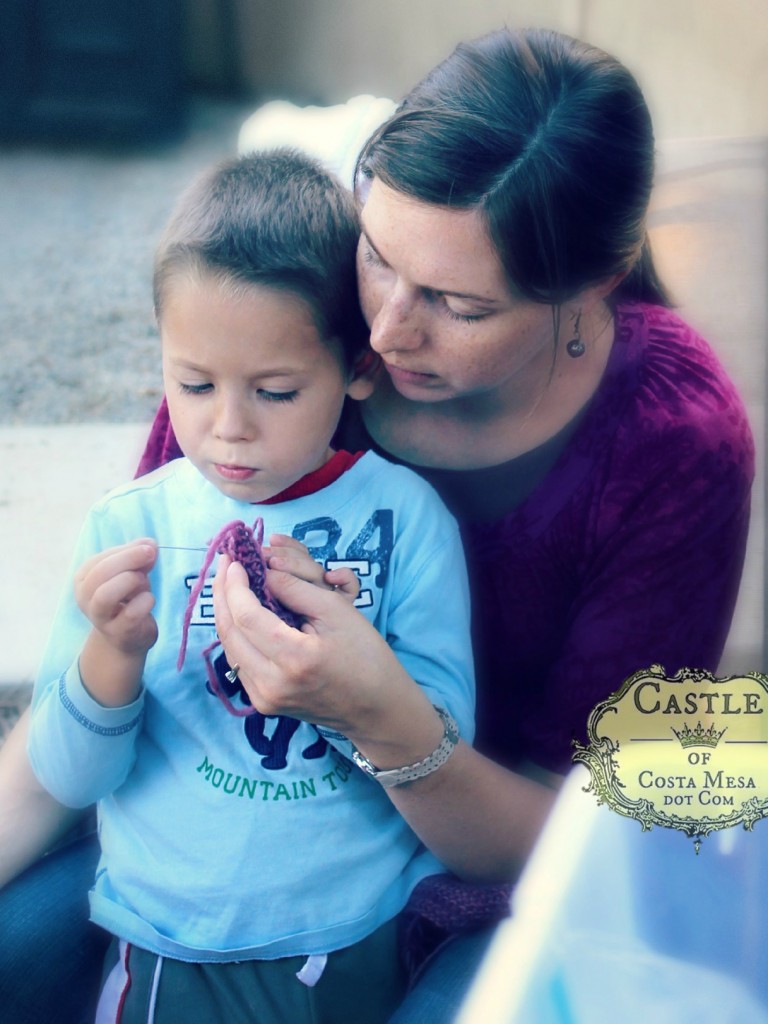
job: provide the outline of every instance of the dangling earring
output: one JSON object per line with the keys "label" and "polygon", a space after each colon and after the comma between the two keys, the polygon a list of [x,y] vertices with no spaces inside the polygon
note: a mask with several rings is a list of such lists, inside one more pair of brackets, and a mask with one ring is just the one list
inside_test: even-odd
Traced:
{"label": "dangling earring", "polygon": [[580,328],[581,310],[575,315],[575,321],[573,331],[575,336],[566,344],[566,350],[569,356],[573,358],[577,358],[582,357],[586,350],[585,345],[580,336]]}

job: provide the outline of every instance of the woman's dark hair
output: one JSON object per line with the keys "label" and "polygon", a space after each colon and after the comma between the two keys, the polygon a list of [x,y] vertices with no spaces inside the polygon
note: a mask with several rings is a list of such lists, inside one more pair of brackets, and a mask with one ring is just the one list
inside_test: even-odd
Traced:
{"label": "woman's dark hair", "polygon": [[348,369],[368,344],[368,331],[359,307],[355,263],[359,224],[353,196],[314,160],[292,149],[274,149],[227,161],[197,179],[180,198],[158,247],[155,258],[153,291],[156,314],[161,320],[166,293],[173,279],[190,271],[217,277],[231,286],[260,285],[295,292],[309,304],[322,338],[340,342]]}
{"label": "woman's dark hair", "polygon": [[399,108],[368,141],[358,161],[356,182],[374,176],[399,192],[424,202],[480,210],[513,287],[530,300],[559,304],[587,286],[618,273],[627,274],[610,299],[643,300],[669,305],[669,298],[655,271],[646,235],[645,218],[653,181],[654,141],[650,115],[640,89],[629,71],[603,51],[558,33],[543,30],[499,31],[460,46],[409,93]]}

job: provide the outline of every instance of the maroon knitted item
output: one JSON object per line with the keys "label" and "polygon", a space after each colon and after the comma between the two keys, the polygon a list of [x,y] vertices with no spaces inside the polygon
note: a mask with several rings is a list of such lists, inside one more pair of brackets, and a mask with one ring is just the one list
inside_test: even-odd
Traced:
{"label": "maroon knitted item", "polygon": [[[262,553],[264,524],[262,518],[258,516],[252,529],[241,521],[234,521],[224,526],[211,541],[197,580],[191,591],[183,623],[182,638],[176,669],[181,670],[185,661],[189,629],[194,608],[206,582],[208,570],[217,554],[226,554],[233,560],[243,565],[247,574],[251,591],[256,595],[262,605],[292,627],[299,628],[302,620],[278,602],[269,592],[266,582],[266,572],[267,566]],[[255,713],[256,709],[249,705],[241,708],[234,705],[222,688],[219,675],[231,670],[225,657],[221,656],[214,661],[212,654],[222,643],[217,639],[203,651],[210,687],[231,714],[238,717],[244,717]]]}

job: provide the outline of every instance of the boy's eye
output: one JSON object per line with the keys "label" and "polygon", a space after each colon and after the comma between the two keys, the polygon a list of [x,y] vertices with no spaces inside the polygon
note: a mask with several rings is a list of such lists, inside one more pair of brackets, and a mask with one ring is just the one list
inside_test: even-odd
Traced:
{"label": "boy's eye", "polygon": [[202,394],[212,389],[212,385],[208,383],[192,384],[186,384],[179,381],[179,388],[182,393],[187,394]]}
{"label": "boy's eye", "polygon": [[290,402],[295,400],[298,396],[298,390],[292,390],[283,392],[271,391],[259,388],[258,393],[259,397],[266,401],[273,402]]}

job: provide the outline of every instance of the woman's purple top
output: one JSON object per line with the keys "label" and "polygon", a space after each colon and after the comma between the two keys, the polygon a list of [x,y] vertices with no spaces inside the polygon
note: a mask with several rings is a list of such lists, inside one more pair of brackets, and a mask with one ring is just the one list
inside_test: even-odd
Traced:
{"label": "woman's purple top", "polygon": [[[509,767],[527,760],[556,771],[568,770],[574,738],[585,742],[588,713],[635,671],[660,663],[670,674],[685,666],[716,671],[730,624],[744,557],[754,465],[753,442],[741,400],[709,346],[670,309],[636,303],[617,309],[615,342],[600,387],[567,436],[554,461],[530,492],[504,515],[463,517],[463,531],[472,580],[478,684],[478,747]],[[140,468],[142,473],[179,454],[163,406],[158,414]],[[514,475],[518,459],[489,472]],[[480,478],[470,470],[466,483]]]}

